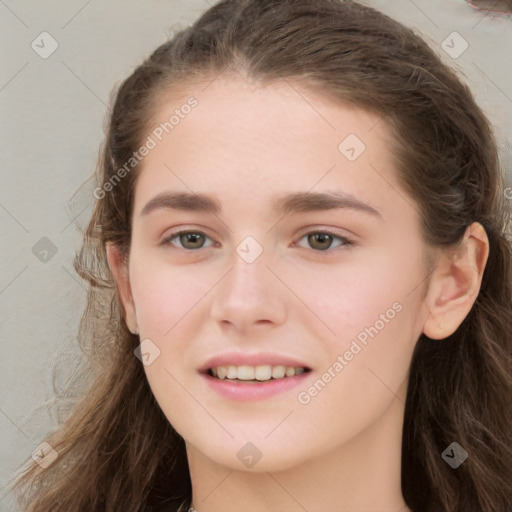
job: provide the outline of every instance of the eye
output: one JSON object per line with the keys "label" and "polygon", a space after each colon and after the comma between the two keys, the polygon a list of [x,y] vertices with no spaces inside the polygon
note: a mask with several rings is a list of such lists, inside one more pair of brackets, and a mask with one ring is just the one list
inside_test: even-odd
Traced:
{"label": "eye", "polygon": [[333,239],[338,239],[341,243],[337,245],[339,246],[349,247],[355,245],[352,241],[345,237],[336,235],[328,231],[313,231],[303,236],[300,240],[307,237],[309,245],[318,251],[325,251],[332,248]]}
{"label": "eye", "polygon": [[[198,231],[192,231],[183,230],[172,233],[161,242],[161,245],[175,245],[173,242],[175,239],[179,241],[182,249],[191,250],[196,250],[206,247],[203,241],[210,238],[202,232]],[[307,237],[308,242],[312,248],[318,251],[326,251],[332,248],[333,239],[337,239],[341,242],[337,246],[349,247],[354,245],[352,241],[345,237],[336,235],[328,231],[314,231],[304,235],[299,241]]]}
{"label": "eye", "polygon": [[205,239],[209,239],[209,237],[203,233],[199,231],[191,231],[183,230],[176,232],[172,233],[161,242],[161,245],[175,245],[172,243],[174,239],[180,240],[181,248],[189,250],[195,250],[203,248],[203,244]]}

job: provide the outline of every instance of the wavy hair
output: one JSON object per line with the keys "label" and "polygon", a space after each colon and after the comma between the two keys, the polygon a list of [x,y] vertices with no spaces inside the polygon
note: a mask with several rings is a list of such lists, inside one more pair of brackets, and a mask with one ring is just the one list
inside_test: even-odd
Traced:
{"label": "wavy hair", "polygon": [[[141,146],[151,129],[165,94],[221,73],[241,73],[251,80],[266,84],[284,79],[299,82],[316,93],[378,114],[394,135],[392,152],[399,180],[422,214],[422,235],[427,246],[449,250],[456,247],[470,223],[480,222],[488,234],[490,253],[478,297],[459,329],[442,341],[419,336],[411,362],[404,418],[401,479],[403,496],[412,512],[508,512],[512,498],[511,380],[512,341],[512,244],[510,234],[510,210],[496,142],[490,123],[476,103],[469,88],[420,35],[373,8],[348,0],[222,0],[204,12],[192,26],[182,29],[145,59],[115,90],[96,173],[97,186],[102,189]],[[136,166],[107,193],[97,194],[93,213],[73,265],[88,285],[88,299],[77,337],[87,357],[88,384],[69,418],[47,440],[60,456],[44,471],[34,462],[16,482],[24,512],[135,512],[154,510],[161,502],[190,507],[191,485],[184,440],[172,427],[153,396],[140,361],[133,354],[140,340],[128,330],[122,305],[106,257],[106,242],[117,244],[126,258],[129,254],[134,192],[140,165]],[[440,455],[455,440],[470,454],[459,468],[453,470]]]}

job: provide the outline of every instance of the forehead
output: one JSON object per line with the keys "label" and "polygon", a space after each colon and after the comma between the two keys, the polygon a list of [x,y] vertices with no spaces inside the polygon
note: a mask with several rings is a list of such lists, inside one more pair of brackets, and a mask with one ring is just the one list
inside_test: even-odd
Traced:
{"label": "forehead", "polygon": [[392,156],[390,151],[391,139],[386,125],[378,115],[353,106],[334,101],[288,80],[284,80],[264,85],[252,83],[239,77],[223,77],[162,95],[149,137],[154,140],[155,146],[144,159],[137,187],[145,199],[161,190],[165,182],[173,189],[203,192],[213,190],[236,191],[239,196],[256,197],[259,190],[264,190],[268,195],[281,190],[304,191],[319,188],[343,188],[348,194],[367,196],[374,190],[394,181]]}
{"label": "forehead", "polygon": [[[345,131],[363,133],[380,123],[380,132],[385,130],[385,125],[381,121],[382,116],[361,107],[334,99],[332,95],[322,94],[311,85],[289,79],[277,80],[265,83],[250,81],[238,75],[218,77],[180,89],[161,93],[158,97],[153,120],[155,125],[164,122],[183,107],[192,96],[198,105],[182,117],[172,131],[178,131],[179,126],[193,123],[195,131],[201,124],[206,128],[216,128],[208,134],[215,137],[238,127],[242,130],[229,134],[243,136],[248,133],[255,134],[260,130],[267,132],[275,132],[283,127],[287,129],[281,136],[292,135],[307,138],[314,133],[322,132],[326,134],[340,136]],[[193,120],[185,124],[183,118],[189,117]]]}

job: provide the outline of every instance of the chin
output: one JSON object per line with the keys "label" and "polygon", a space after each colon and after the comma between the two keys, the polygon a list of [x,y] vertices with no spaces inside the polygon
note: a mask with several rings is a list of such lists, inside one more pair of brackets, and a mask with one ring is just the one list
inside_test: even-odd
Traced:
{"label": "chin", "polygon": [[196,456],[208,458],[215,464],[233,471],[241,471],[251,473],[278,472],[287,470],[305,463],[310,458],[314,458],[314,453],[299,452],[296,446],[307,446],[309,443],[302,442],[298,443],[289,438],[285,439],[279,436],[271,440],[252,441],[246,440],[251,438],[238,436],[233,431],[234,439],[227,439],[227,433],[223,438],[191,439],[187,441],[187,445],[193,445]]}

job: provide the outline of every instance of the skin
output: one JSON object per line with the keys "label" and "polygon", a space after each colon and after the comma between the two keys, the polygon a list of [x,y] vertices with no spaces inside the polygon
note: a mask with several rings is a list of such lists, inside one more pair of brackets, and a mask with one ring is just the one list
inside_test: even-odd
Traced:
{"label": "skin", "polygon": [[[421,237],[419,209],[401,188],[395,176],[386,125],[372,113],[330,101],[291,82],[276,82],[264,87],[237,76],[223,76],[209,84],[165,96],[157,120],[164,121],[192,94],[199,103],[144,159],[135,194],[132,243],[128,262],[124,265],[115,246],[108,244],[107,254],[125,312],[127,325],[157,346],[161,353],[145,370],[151,389],[167,418],[186,441],[193,491],[193,503],[198,512],[238,511],[242,502],[247,512],[263,510],[361,512],[408,512],[400,488],[401,436],[409,367],[415,344],[422,333],[437,341],[453,333],[469,312],[477,296],[488,255],[488,239],[480,223],[468,227],[459,253],[435,252],[435,267],[428,268],[423,257],[427,248]],[[227,350],[250,352],[272,350],[304,360],[312,370],[303,385],[258,402],[234,402],[211,391],[196,370],[211,356]],[[271,209],[271,200],[293,191],[335,191],[350,193],[379,211],[381,218],[345,208],[281,215]],[[349,349],[352,341],[397,303],[402,308],[307,405],[299,402],[296,394],[309,388]],[[147,202],[163,190],[204,193],[219,199],[223,210],[218,214],[162,209],[141,217],[140,212]],[[351,162],[337,148],[348,134],[356,134],[367,149]],[[246,236],[252,236],[264,250],[253,263],[247,263],[235,250]],[[263,454],[254,467],[245,467],[236,454],[249,441]],[[169,246],[160,243],[179,228],[207,235],[192,245],[178,236]],[[322,244],[306,235],[327,230],[354,242],[350,247],[337,238]]]}

